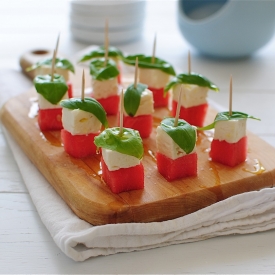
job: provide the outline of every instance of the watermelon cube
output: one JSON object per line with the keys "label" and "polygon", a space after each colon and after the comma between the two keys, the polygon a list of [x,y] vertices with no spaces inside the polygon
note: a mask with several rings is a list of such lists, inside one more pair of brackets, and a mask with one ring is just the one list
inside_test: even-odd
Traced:
{"label": "watermelon cube", "polygon": [[70,155],[76,158],[83,158],[92,155],[96,154],[97,148],[95,144],[94,143],[94,139],[100,132],[96,133],[92,133],[85,135],[72,135],[71,133],[64,129],[62,129],[61,132],[61,139],[64,146],[64,150]]}
{"label": "watermelon cube", "polygon": [[102,106],[108,115],[117,115],[119,107],[120,96],[118,95],[113,95],[115,96],[110,96],[106,98],[102,98],[96,99]]}
{"label": "watermelon cube", "polygon": [[212,158],[212,161],[218,162],[225,165],[232,167],[233,167],[245,161],[247,156],[247,137],[245,136],[238,141],[239,142],[233,143],[229,143],[224,140],[221,141],[217,139],[213,139],[211,143],[210,157]]}
{"label": "watermelon cube", "polygon": [[[200,105],[186,108],[182,106],[180,107],[180,111],[179,118],[186,120],[189,124],[199,127],[202,127],[204,123],[205,118],[207,113],[208,108],[208,104],[206,103]],[[176,115],[177,105],[177,101],[173,100],[172,103],[172,112],[171,110],[172,116],[174,116]]]}
{"label": "watermelon cube", "polygon": [[153,95],[154,102],[154,106],[155,108],[162,107],[168,107],[169,96],[168,92],[165,96],[164,91],[164,87],[162,88],[158,88],[148,87],[149,90],[152,91]]}
{"label": "watermelon cube", "polygon": [[67,81],[68,91],[68,97],[71,98],[73,97],[73,89],[72,82],[71,81]]}
{"label": "watermelon cube", "polygon": [[111,171],[108,168],[102,157],[101,159],[102,173],[102,177],[105,183],[108,185],[112,192],[116,194],[119,193],[132,190],[136,190],[143,189],[144,187],[144,168],[141,162],[139,165],[127,168],[121,168],[117,170]]}
{"label": "watermelon cube", "polygon": [[39,126],[41,131],[60,130],[63,128],[62,121],[62,108],[54,108],[50,109],[39,109],[38,112],[38,124]]}
{"label": "watermelon cube", "polygon": [[153,127],[153,119],[152,115],[143,115],[131,117],[132,116],[126,116],[124,115],[123,119],[123,123],[124,127],[133,129],[139,131],[141,138],[148,138],[150,135],[152,131]]}
{"label": "watermelon cube", "polygon": [[197,174],[197,154],[196,152],[189,154],[183,156],[173,160],[162,154],[158,152],[156,153],[157,167],[159,172],[168,182],[172,181],[186,177],[191,176],[196,176]]}

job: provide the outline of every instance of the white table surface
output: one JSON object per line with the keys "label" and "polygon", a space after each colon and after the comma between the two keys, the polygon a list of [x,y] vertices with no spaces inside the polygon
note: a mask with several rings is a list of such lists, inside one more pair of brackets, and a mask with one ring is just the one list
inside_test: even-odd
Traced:
{"label": "white table surface", "polygon": [[[126,253],[89,259],[84,262],[75,262],[63,254],[53,241],[40,219],[22,179],[16,163],[1,129],[0,132],[0,273],[55,273],[59,274],[110,273],[229,273],[275,273],[275,230],[255,234],[226,236],[193,243],[171,246],[138,252]],[[261,118],[261,122],[248,121],[248,130],[255,133],[270,144],[275,146],[275,41],[275,37],[252,57],[239,60],[216,60],[200,56],[184,39],[179,32],[176,21],[177,2],[170,0],[153,0],[148,2],[144,34],[140,41],[118,46],[123,52],[151,54],[154,34],[157,33],[157,55],[173,64],[178,73],[187,71],[187,54],[190,49],[192,58],[192,70],[205,75],[220,87],[221,93],[209,92],[209,99],[225,107],[228,101],[229,79],[233,75],[233,109],[242,111]],[[21,78],[18,60],[21,54],[32,49],[43,48],[50,49],[54,47],[58,32],[61,32],[60,51],[69,57],[90,45],[74,41],[70,36],[68,15],[69,3],[65,0],[1,0],[0,13],[0,72],[1,94],[5,93],[5,85],[13,84],[13,89],[18,89],[24,92],[32,85],[28,80],[24,81],[25,85],[7,82],[11,71],[16,71]]]}

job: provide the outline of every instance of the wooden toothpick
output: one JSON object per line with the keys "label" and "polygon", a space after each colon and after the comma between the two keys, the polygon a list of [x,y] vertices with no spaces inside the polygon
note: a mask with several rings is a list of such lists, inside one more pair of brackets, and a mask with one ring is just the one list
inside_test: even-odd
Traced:
{"label": "wooden toothpick", "polygon": [[230,81],[229,96],[229,114],[231,117],[232,113],[232,74],[230,77]]}
{"label": "wooden toothpick", "polygon": [[120,103],[120,128],[119,135],[122,136],[123,132],[123,121],[124,105],[124,95],[123,88],[121,92]]}
{"label": "wooden toothpick", "polygon": [[108,19],[106,19],[105,24],[105,54],[104,59],[105,57],[104,66],[108,65],[107,64],[108,58],[108,50],[109,44],[108,29]]}
{"label": "wooden toothpick", "polygon": [[188,52],[188,74],[192,73],[191,72],[191,58],[190,49]]}
{"label": "wooden toothpick", "polygon": [[85,73],[83,68],[82,79],[82,84],[81,89],[82,87],[81,94],[81,100],[84,101],[85,91]]}
{"label": "wooden toothpick", "polygon": [[135,71],[134,84],[135,89],[137,86],[138,70],[138,57],[136,57],[135,67]]}
{"label": "wooden toothpick", "polygon": [[52,61],[51,74],[51,80],[53,83],[54,76],[55,64],[56,56],[56,52],[54,49]]}
{"label": "wooden toothpick", "polygon": [[155,63],[155,59],[156,49],[156,34],[155,34],[153,46],[152,59],[152,63]]}
{"label": "wooden toothpick", "polygon": [[59,32],[57,40],[55,49],[56,55],[57,55],[59,44],[60,36],[60,32]]}
{"label": "wooden toothpick", "polygon": [[174,123],[174,127],[177,127],[178,123],[179,116],[180,112],[181,102],[182,88],[182,84],[180,88],[180,92],[179,94],[177,107],[176,112]]}

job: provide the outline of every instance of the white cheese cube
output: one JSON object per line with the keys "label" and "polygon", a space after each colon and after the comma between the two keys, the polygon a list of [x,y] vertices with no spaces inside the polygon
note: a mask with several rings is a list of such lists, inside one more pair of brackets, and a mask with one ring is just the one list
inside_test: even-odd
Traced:
{"label": "white cheese cube", "polygon": [[96,133],[100,131],[102,125],[98,118],[91,113],[78,109],[76,109],[72,110],[67,108],[63,108],[62,111],[62,120],[63,128],[69,132],[73,135],[82,135],[92,133]]}
{"label": "white cheese cube", "polygon": [[[40,67],[35,70],[35,74],[38,75],[44,75],[51,74],[52,68],[49,66],[42,66]],[[59,75],[63,76],[66,82],[69,80],[69,70],[67,70],[60,68],[55,68],[54,72]]]}
{"label": "white cheese cube", "polygon": [[117,78],[118,77],[110,79],[101,81],[93,79],[92,80],[92,96],[96,99],[106,98],[111,96],[118,95],[119,91]]}
{"label": "white cheese cube", "polygon": [[[154,111],[154,105],[153,94],[150,90],[146,89],[142,92],[140,102],[140,104],[136,113],[135,116],[145,115],[149,115],[153,113]],[[124,110],[124,115],[128,116],[127,115],[127,114]]]}
{"label": "white cheese cube", "polygon": [[[186,152],[178,146],[168,134],[163,130],[161,126],[158,126],[157,129],[156,139],[157,151],[163,155],[173,160],[174,160],[183,156],[186,155]],[[196,150],[196,146],[195,146],[192,152],[191,153],[195,152]]]}
{"label": "white cheese cube", "polygon": [[143,68],[139,68],[139,82],[144,84],[148,85],[148,87],[156,88],[157,89],[164,88],[169,81],[170,79],[170,75],[162,71],[157,69]]}
{"label": "white cheese cube", "polygon": [[123,168],[128,168],[133,167],[140,164],[140,160],[138,158],[124,154],[114,151],[108,149],[102,148],[102,156],[107,166],[109,171],[112,171],[117,170]]}
{"label": "white cheese cube", "polygon": [[216,122],[215,127],[214,135],[214,139],[220,140],[221,141],[225,141],[229,143],[235,143],[237,142],[246,135],[246,119],[237,119],[239,120],[220,121]]}
{"label": "white cheese cube", "polygon": [[181,103],[179,104],[185,108],[196,106],[207,103],[207,99],[208,87],[201,87],[196,85],[184,84],[176,84],[173,88],[172,98],[177,102],[178,102],[180,91],[182,88],[181,99]]}
{"label": "white cheese cube", "polygon": [[[37,93],[38,97],[38,101],[39,109],[50,109],[61,108],[61,107],[58,102],[58,104],[53,104],[44,98],[41,94]],[[60,101],[64,99],[68,99],[68,94],[67,91]]]}

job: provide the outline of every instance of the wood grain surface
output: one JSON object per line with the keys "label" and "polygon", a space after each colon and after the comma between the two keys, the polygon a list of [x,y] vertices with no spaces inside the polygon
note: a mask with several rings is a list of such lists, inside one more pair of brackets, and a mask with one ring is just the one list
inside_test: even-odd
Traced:
{"label": "wood grain surface", "polygon": [[[269,145],[258,137],[248,132],[248,156],[246,161],[233,169],[220,164],[212,162],[209,158],[209,149],[213,132],[199,132],[197,142],[198,164],[198,176],[183,179],[172,182],[168,182],[158,173],[154,156],[156,152],[155,135],[155,129],[159,124],[162,118],[170,115],[169,110],[165,108],[156,110],[154,116],[154,130],[150,137],[144,140],[144,156],[142,161],[145,169],[145,190],[138,190],[117,194],[113,194],[101,178],[100,155],[79,159],[71,158],[64,150],[60,138],[60,131],[41,132],[38,126],[36,117],[30,115],[30,111],[37,93],[32,89],[26,93],[13,98],[6,103],[1,111],[1,119],[3,123],[16,140],[26,154],[77,216],[92,224],[97,225],[113,223],[162,221],[176,218],[191,213],[237,194],[274,186],[275,178],[275,148]],[[213,121],[216,112],[210,108],[207,115],[206,124]],[[117,124],[117,117],[109,117],[109,121],[112,127]]]}

